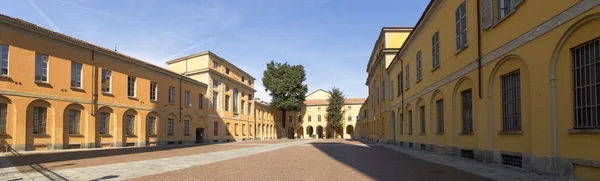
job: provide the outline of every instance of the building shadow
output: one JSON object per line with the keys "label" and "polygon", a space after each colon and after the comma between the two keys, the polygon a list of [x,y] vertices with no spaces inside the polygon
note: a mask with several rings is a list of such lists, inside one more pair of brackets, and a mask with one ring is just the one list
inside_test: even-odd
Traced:
{"label": "building shadow", "polygon": [[400,152],[384,147],[362,141],[336,140],[330,141],[314,142],[310,144],[333,159],[350,167],[376,180],[447,180],[451,181],[456,180],[483,180],[488,181],[489,179],[447,166],[429,162],[415,158]]}

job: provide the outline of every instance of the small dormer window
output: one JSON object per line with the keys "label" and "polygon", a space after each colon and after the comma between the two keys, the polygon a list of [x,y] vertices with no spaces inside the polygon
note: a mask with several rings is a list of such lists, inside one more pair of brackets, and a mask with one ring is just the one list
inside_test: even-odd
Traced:
{"label": "small dormer window", "polygon": [[228,68],[226,68],[226,74],[229,75],[230,71],[230,69]]}

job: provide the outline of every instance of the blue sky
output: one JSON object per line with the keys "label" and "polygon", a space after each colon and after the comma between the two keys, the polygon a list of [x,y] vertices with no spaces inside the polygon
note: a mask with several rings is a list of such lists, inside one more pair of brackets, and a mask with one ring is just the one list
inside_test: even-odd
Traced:
{"label": "blue sky", "polygon": [[309,92],[319,89],[327,90],[335,86],[341,88],[348,97],[366,97],[368,91],[364,83],[367,77],[366,66],[374,44],[382,26],[414,26],[429,1],[425,0],[222,0],[93,0],[3,0],[0,13],[25,20],[50,29],[105,47],[112,49],[116,46],[119,52],[165,67],[167,60],[208,50],[213,52],[241,68],[256,78],[256,97],[269,101],[270,97],[265,91],[260,80],[267,63],[272,60],[305,65]]}

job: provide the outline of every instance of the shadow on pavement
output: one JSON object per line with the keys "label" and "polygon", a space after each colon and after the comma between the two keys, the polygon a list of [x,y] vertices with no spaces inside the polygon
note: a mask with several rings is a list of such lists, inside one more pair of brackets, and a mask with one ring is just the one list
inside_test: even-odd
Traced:
{"label": "shadow on pavement", "polygon": [[397,151],[363,141],[338,140],[324,141],[309,143],[313,146],[330,157],[376,180],[455,180],[491,180],[467,172],[443,165],[433,163],[418,159]]}

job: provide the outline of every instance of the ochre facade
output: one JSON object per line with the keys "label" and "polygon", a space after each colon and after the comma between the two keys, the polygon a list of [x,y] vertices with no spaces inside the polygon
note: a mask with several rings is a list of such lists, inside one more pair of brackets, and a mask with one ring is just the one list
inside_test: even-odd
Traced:
{"label": "ochre facade", "polygon": [[597,180],[600,176],[599,134],[600,124],[597,95],[600,91],[597,87],[600,61],[600,2],[595,0],[561,1],[516,0],[510,1],[481,0],[435,0],[430,3],[409,37],[392,40],[404,42],[388,67],[376,59],[370,59],[368,66],[369,97],[362,109],[369,110],[361,115],[361,138],[390,143],[422,150],[457,155],[482,161],[523,168],[542,173],[566,175],[579,180]]}

